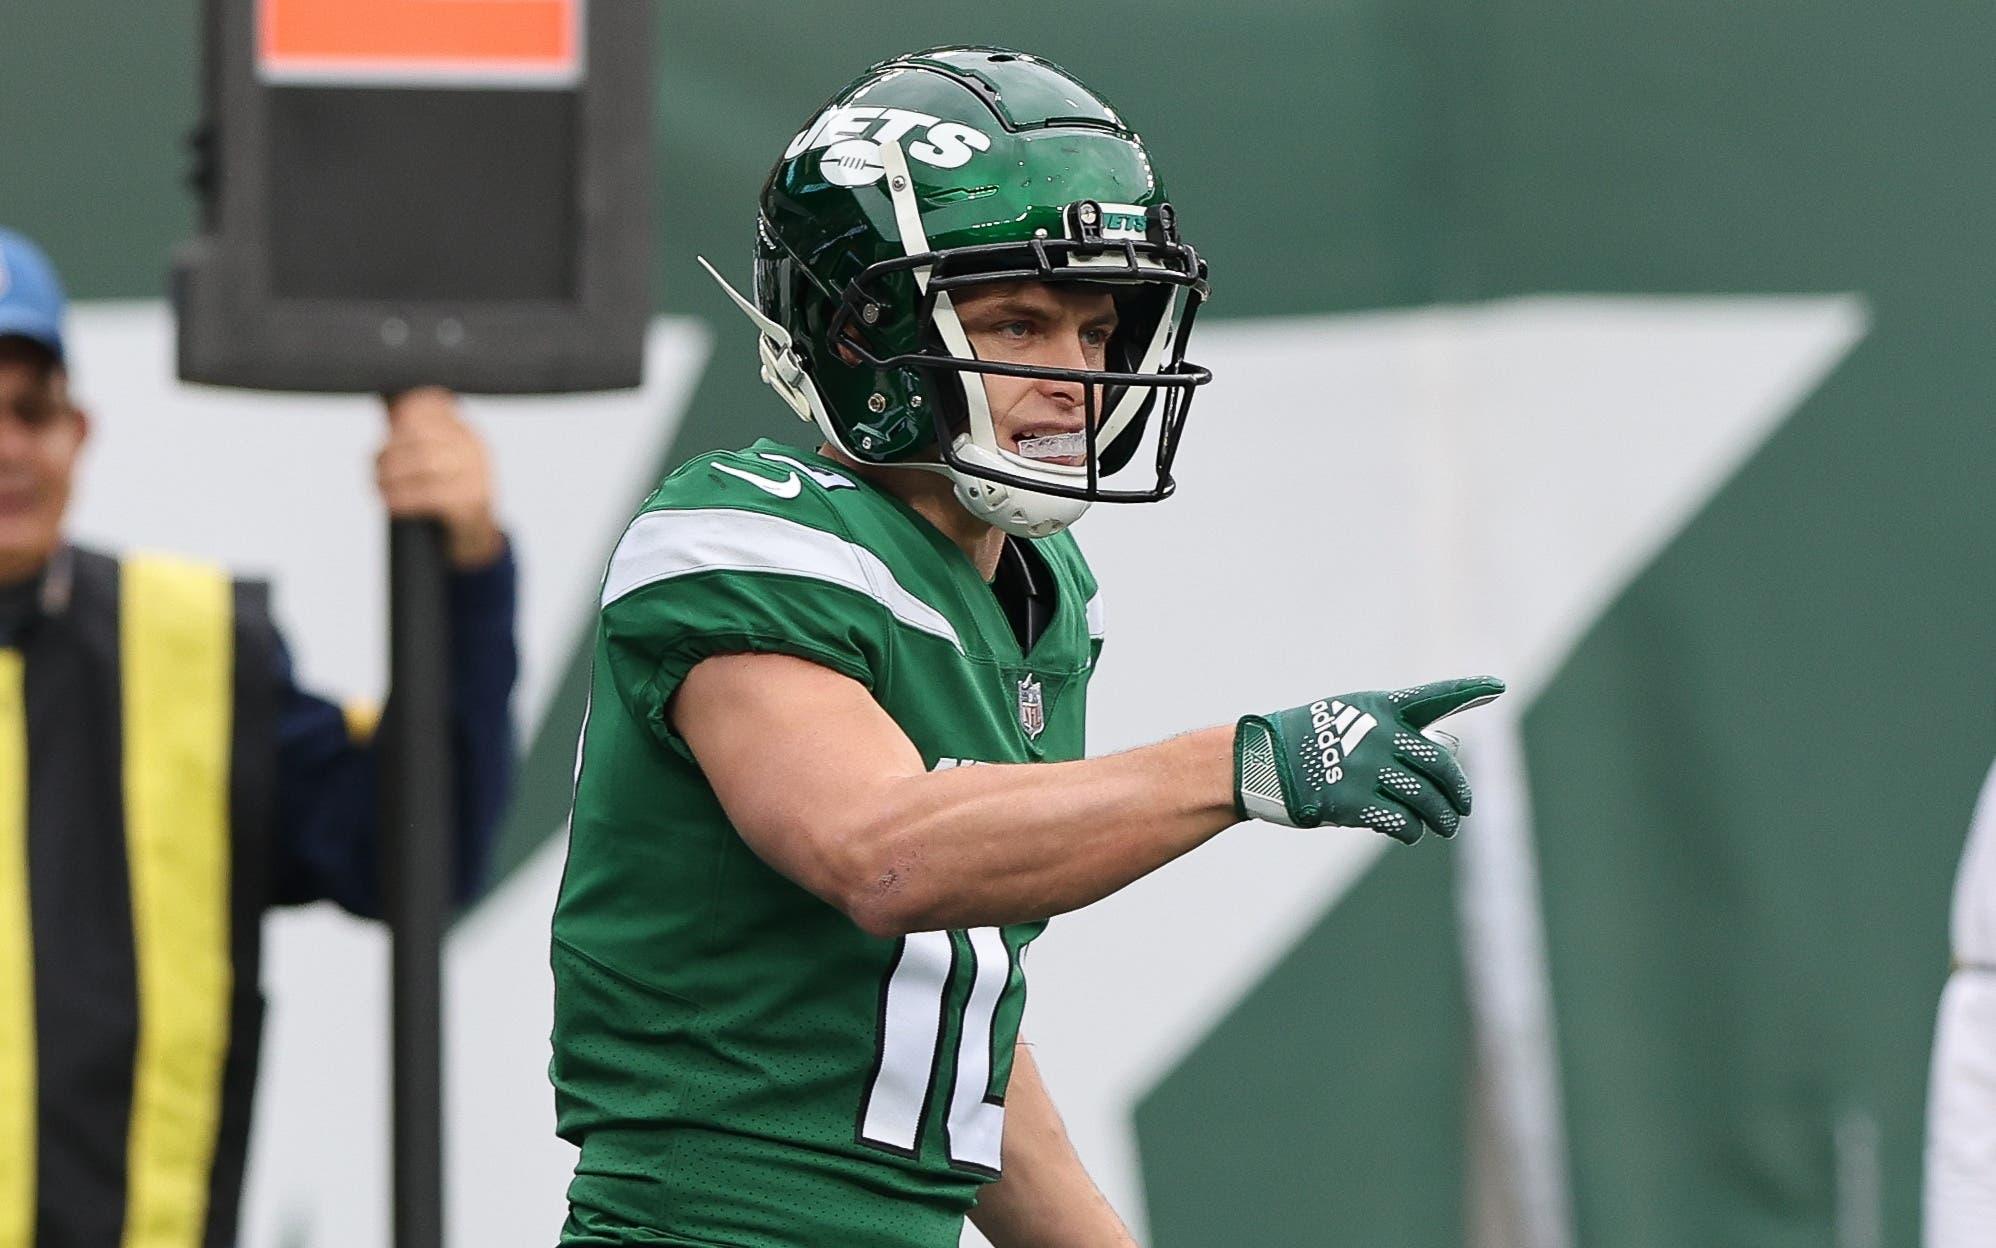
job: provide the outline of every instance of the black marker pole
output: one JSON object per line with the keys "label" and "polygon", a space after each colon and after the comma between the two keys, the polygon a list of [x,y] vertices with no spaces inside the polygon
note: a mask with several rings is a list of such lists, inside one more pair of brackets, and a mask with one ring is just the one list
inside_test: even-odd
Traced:
{"label": "black marker pole", "polygon": [[449,717],[450,644],[447,609],[447,562],[441,525],[431,519],[390,520],[390,712],[384,724],[382,854],[386,914],[392,930],[392,1073],[393,1231],[395,1248],[443,1248],[442,1080],[442,941],[449,915],[455,816],[452,786],[454,772]]}

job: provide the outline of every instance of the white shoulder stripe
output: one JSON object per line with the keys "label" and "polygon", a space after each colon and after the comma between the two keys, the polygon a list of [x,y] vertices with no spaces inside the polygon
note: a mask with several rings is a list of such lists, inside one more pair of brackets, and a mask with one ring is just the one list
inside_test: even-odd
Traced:
{"label": "white shoulder stripe", "polygon": [[834,534],[777,516],[751,511],[720,508],[650,511],[635,518],[612,553],[601,602],[606,607],[639,588],[665,580],[704,571],[744,571],[797,575],[839,585],[874,598],[903,624],[946,640],[961,653],[963,648],[955,629],[944,615],[905,588],[876,553]]}
{"label": "white shoulder stripe", "polygon": [[1100,640],[1105,638],[1105,615],[1099,588],[1096,593],[1086,602],[1085,615],[1088,632],[1091,639]]}

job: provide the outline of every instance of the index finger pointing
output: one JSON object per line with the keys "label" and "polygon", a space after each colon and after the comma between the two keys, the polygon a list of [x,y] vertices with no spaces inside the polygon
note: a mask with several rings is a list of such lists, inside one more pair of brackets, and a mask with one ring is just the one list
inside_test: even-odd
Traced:
{"label": "index finger pointing", "polygon": [[1405,722],[1416,729],[1421,729],[1450,715],[1492,701],[1507,689],[1505,682],[1493,676],[1478,676],[1437,682],[1391,692],[1387,697]]}

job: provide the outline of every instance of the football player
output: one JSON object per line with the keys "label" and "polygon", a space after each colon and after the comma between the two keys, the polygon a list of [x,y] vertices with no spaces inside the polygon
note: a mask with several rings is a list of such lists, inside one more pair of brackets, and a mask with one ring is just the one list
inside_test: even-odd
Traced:
{"label": "football player", "polygon": [[616,546],[604,581],[590,702],[580,745],[570,847],[553,933],[558,1130],[581,1149],[562,1243],[923,1248],[957,1244],[966,1214],[1000,1248],[1133,1242],[1081,1167],[1018,1033],[1026,989],[1020,955],[1051,917],[1101,899],[1244,819],[1373,829],[1403,841],[1455,831],[1471,796],[1450,749],[1422,729],[1503,689],[1491,678],[1324,699],[1083,762],[1086,689],[1104,638],[1098,587],[1068,528],[1093,502],[1162,500],[1192,393],[1210,376],[1183,356],[1208,281],[1141,140],[1116,111],[1060,68],[1019,52],[960,46],[880,63],[834,97],[790,142],[760,197],[753,299],[728,291],[758,328],[763,377],[818,433],[816,450],[768,441],[692,459],[658,487]]}

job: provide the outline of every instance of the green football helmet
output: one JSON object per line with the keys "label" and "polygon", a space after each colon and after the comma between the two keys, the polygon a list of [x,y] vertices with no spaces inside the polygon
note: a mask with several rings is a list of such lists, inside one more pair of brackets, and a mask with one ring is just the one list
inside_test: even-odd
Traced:
{"label": "green football helmet", "polygon": [[[1066,72],[1037,57],[989,47],[945,47],[883,61],[834,96],[789,144],[764,185],[757,224],[754,301],[721,284],[758,326],[764,379],[831,444],[859,462],[944,472],[970,514],[1019,536],[1046,536],[1074,522],[1091,502],[1157,502],[1174,491],[1171,468],[1193,392],[1211,373],[1184,360],[1184,343],[1208,288],[1206,265],[1180,237],[1177,218],[1142,142],[1115,110]],[[1119,319],[1102,372],[980,361],[956,315],[952,295],[977,284],[1019,281],[1089,284],[1114,294]],[[1038,458],[999,445],[981,378],[985,373],[1078,382],[1085,397],[1082,435],[1047,438]],[[1104,484],[1134,459],[1149,432],[1155,476],[1137,487]],[[1084,448],[1080,463],[1052,463]]]}

